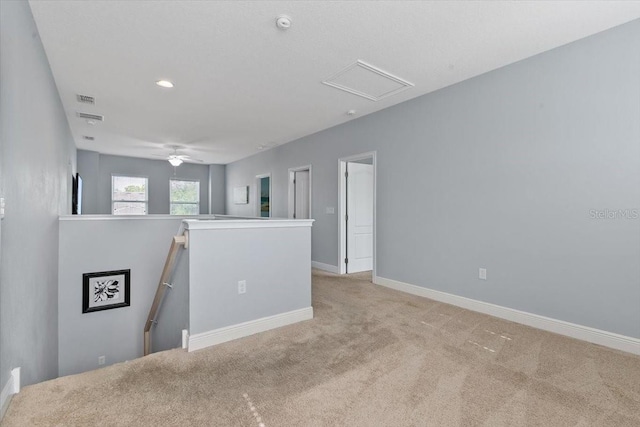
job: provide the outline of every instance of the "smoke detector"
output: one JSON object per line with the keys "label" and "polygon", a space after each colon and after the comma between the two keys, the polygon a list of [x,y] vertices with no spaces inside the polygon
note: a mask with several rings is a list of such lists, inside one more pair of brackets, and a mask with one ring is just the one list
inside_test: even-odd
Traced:
{"label": "smoke detector", "polygon": [[276,25],[279,29],[284,30],[286,30],[290,28],[292,24],[291,18],[289,16],[285,15],[279,15],[276,19]]}

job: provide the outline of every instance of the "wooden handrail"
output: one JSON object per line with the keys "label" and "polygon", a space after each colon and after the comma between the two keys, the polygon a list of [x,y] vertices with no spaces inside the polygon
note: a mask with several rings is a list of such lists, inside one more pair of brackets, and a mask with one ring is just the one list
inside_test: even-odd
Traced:
{"label": "wooden handrail", "polygon": [[178,253],[178,249],[182,246],[187,247],[188,235],[186,231],[184,235],[174,236],[169,250],[154,298],[144,329],[144,356],[150,354],[151,350],[151,336],[150,331],[153,324],[154,323],[164,296],[166,289],[169,285],[168,281],[170,280]]}

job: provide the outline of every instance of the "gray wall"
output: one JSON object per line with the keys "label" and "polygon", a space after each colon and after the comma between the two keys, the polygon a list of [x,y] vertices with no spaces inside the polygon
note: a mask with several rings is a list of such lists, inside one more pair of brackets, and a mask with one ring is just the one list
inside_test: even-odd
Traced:
{"label": "gray wall", "polygon": [[[275,223],[273,228],[189,230],[189,274],[190,282],[189,305],[189,323],[191,335],[291,311],[311,307],[310,227],[298,227],[280,228]],[[238,294],[238,284],[239,280],[246,280],[246,294]]]}
{"label": "gray wall", "polygon": [[[325,214],[325,207],[337,207],[339,157],[376,150],[378,155],[377,198],[377,272],[380,276],[633,337],[640,337],[640,219],[592,219],[590,209],[640,209],[640,21],[636,21],[559,48],[237,162],[227,165],[227,214],[232,215],[249,214],[255,206],[234,205],[230,199],[234,186],[255,185],[255,174],[272,172],[274,216],[287,215],[287,168],[313,164],[313,217],[312,260],[337,266],[338,260],[338,216]],[[478,267],[488,268],[488,281],[478,281]]]}
{"label": "gray wall", "polygon": [[82,178],[83,185],[82,194],[82,214],[99,214],[99,191],[98,191],[100,160],[100,154],[92,151],[77,150],[77,154],[78,172]]}
{"label": "gray wall", "polygon": [[210,202],[209,213],[223,215],[226,213],[226,165],[217,165],[209,165],[209,185],[210,193],[209,198]]}
{"label": "gray wall", "polygon": [[56,377],[58,370],[58,344],[57,339],[58,215],[68,213],[70,209],[71,174],[75,172],[75,149],[62,105],[28,3],[24,1],[9,2],[1,1],[0,6],[0,155],[0,190],[6,199],[6,216],[2,222],[0,280],[0,388],[6,384],[11,368],[22,367],[22,384],[26,385]]}
{"label": "gray wall", "polygon": [[136,176],[143,176],[148,178],[149,214],[169,214],[169,179],[177,179],[200,180],[200,214],[209,214],[209,187],[210,171],[214,179],[212,189],[212,208],[216,214],[224,214],[224,179],[219,178],[224,175],[225,165],[205,165],[185,163],[174,169],[166,160],[156,160],[107,155],[90,151],[78,150],[78,170],[83,179],[83,214],[111,214],[111,178],[113,174]]}
{"label": "gray wall", "polygon": [[[59,292],[58,298],[59,306],[58,334],[59,338],[59,376],[68,375],[98,368],[98,357],[104,355],[107,365],[143,356],[143,331],[172,238],[178,231],[182,218],[176,217],[92,217],[74,216],[61,218],[59,224],[60,241]],[[82,273],[131,269],[131,288],[130,306],[121,308],[82,314]],[[187,285],[179,279],[175,286]]]}

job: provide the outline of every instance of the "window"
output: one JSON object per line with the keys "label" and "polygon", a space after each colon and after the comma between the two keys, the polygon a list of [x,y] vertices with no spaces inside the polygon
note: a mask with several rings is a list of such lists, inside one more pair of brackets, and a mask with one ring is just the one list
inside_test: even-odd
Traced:
{"label": "window", "polygon": [[113,215],[145,215],[148,211],[148,179],[145,177],[115,176],[112,176],[112,211]]}
{"label": "window", "polygon": [[199,215],[199,181],[177,180],[172,179],[170,182],[170,215]]}

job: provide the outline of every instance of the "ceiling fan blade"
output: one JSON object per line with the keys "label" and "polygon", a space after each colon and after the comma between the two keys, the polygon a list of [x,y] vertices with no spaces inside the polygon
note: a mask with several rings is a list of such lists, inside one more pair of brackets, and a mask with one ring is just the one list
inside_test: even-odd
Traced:
{"label": "ceiling fan blade", "polygon": [[184,161],[203,162],[203,160],[195,158],[191,156],[187,155],[177,155],[176,157]]}

